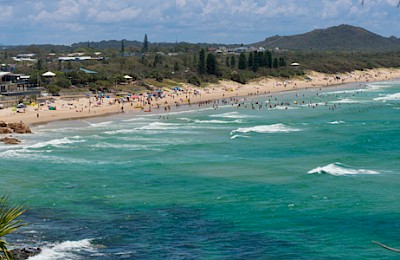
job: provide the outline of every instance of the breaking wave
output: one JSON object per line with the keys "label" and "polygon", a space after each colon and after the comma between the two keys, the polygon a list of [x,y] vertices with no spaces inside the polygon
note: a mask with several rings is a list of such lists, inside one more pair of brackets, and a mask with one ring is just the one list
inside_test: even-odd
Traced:
{"label": "breaking wave", "polygon": [[263,125],[245,128],[239,128],[231,132],[231,135],[234,135],[236,133],[248,133],[252,132],[259,133],[287,133],[292,132],[301,131],[301,129],[290,127],[283,124],[274,124],[272,125]]}
{"label": "breaking wave", "polygon": [[66,241],[59,243],[50,244],[43,247],[40,254],[29,258],[31,260],[40,260],[55,259],[53,260],[60,259],[79,259],[80,253],[95,253],[96,249],[91,243],[91,239],[85,239],[77,241]]}
{"label": "breaking wave", "polygon": [[345,124],[345,122],[343,121],[333,121],[328,123],[328,124],[334,125]]}
{"label": "breaking wave", "polygon": [[384,101],[382,102],[389,101],[400,100],[400,93],[396,93],[394,94],[390,94],[385,96],[374,98],[375,101]]}
{"label": "breaking wave", "polygon": [[250,118],[253,116],[245,115],[241,114],[237,112],[229,112],[221,114],[210,115],[210,117],[217,118],[224,118],[239,119]]}
{"label": "breaking wave", "polygon": [[361,169],[355,169],[340,163],[333,163],[322,167],[318,167],[309,171],[308,170],[308,174],[329,174],[335,176],[355,175],[362,174],[370,174],[368,175],[375,174],[380,174],[379,172],[371,170]]}
{"label": "breaking wave", "polygon": [[58,147],[58,148],[64,146],[62,145],[77,143],[85,142],[85,140],[72,140],[68,138],[64,137],[66,138],[59,139],[55,139],[48,141],[44,142],[40,142],[30,146],[25,147],[28,148],[41,148],[49,146]]}
{"label": "breaking wave", "polygon": [[355,104],[368,102],[364,100],[356,100],[347,98],[343,98],[343,99],[335,101],[334,101],[331,103],[338,104]]}
{"label": "breaking wave", "polygon": [[322,93],[319,95],[325,95],[344,94],[350,94],[366,92],[377,92],[382,90],[383,89],[393,87],[393,85],[391,84],[385,84],[379,83],[381,84],[374,83],[376,84],[367,84],[365,88],[348,90],[343,90],[328,92]]}
{"label": "breaking wave", "polygon": [[107,121],[103,122],[97,123],[92,123],[88,122],[88,124],[92,127],[99,127],[108,126],[114,123],[114,121]]}

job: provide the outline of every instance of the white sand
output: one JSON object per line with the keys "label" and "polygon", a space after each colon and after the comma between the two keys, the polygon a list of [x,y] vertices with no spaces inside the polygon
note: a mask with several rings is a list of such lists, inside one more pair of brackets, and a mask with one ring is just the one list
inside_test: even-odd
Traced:
{"label": "white sand", "polygon": [[[28,106],[24,113],[17,113],[15,109],[9,108],[0,110],[0,121],[10,122],[23,122],[31,125],[59,120],[74,119],[104,115],[122,112],[122,106],[124,111],[137,111],[137,113],[148,113],[155,110],[159,106],[164,111],[165,107],[173,107],[178,103],[182,105],[192,103],[192,104],[206,101],[232,97],[238,97],[270,93],[309,88],[318,88],[354,82],[369,82],[386,81],[400,78],[400,69],[375,69],[364,71],[358,71],[351,73],[337,75],[340,79],[336,79],[335,75],[330,75],[314,72],[310,72],[307,76],[313,80],[307,81],[302,78],[296,79],[285,80],[274,78],[264,78],[252,81],[245,85],[230,81],[223,81],[217,84],[211,84],[205,88],[198,88],[194,86],[186,84],[183,91],[178,93],[168,92],[165,98],[157,100],[153,98],[151,106],[147,104],[143,105],[147,100],[137,99],[133,102],[125,103],[114,102],[116,98],[105,98],[97,102],[94,97],[71,100],[64,100],[59,97],[52,98],[53,102],[43,106]],[[49,110],[48,105],[56,107],[56,110]],[[194,94],[197,90],[200,94]]]}

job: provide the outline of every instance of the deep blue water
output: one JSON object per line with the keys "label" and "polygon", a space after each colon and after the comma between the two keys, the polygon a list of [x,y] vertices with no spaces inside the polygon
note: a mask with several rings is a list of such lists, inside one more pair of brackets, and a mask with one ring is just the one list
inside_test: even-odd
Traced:
{"label": "deep blue water", "polygon": [[398,198],[400,176],[400,83],[388,82],[342,88],[291,92],[251,98],[241,101],[241,107],[220,103],[216,111],[212,106],[193,111],[178,110],[168,114],[143,114],[125,113],[117,116],[51,123],[32,128],[35,134],[17,136],[24,142],[17,146],[0,146],[0,185],[11,194],[14,201],[25,204],[28,209],[23,218],[29,224],[7,239],[13,244],[39,246],[45,249],[37,259],[123,259],[248,259],[395,258],[398,254],[382,249],[370,241],[375,240],[400,248],[400,204]]}

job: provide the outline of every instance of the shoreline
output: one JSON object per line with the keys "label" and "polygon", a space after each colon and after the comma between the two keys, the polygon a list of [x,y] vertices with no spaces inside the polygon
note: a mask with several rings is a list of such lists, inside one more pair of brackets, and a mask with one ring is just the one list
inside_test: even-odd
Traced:
{"label": "shoreline", "polygon": [[[183,87],[183,91],[173,92],[165,92],[165,98],[152,98],[149,105],[144,95],[129,101],[122,101],[114,97],[110,98],[104,98],[88,97],[76,99],[63,99],[63,97],[48,97],[52,101],[43,106],[28,106],[23,113],[19,113],[11,108],[7,108],[0,110],[0,120],[9,123],[17,123],[22,121],[30,126],[35,126],[49,123],[55,121],[60,121],[73,120],[105,116],[109,116],[123,112],[133,112],[137,115],[145,113],[151,113],[170,112],[172,106],[174,110],[182,106],[194,105],[211,104],[217,100],[231,98],[235,99],[252,96],[257,96],[290,91],[294,91],[313,88],[322,88],[339,86],[351,83],[363,85],[373,82],[393,81],[400,78],[400,69],[389,69],[376,69],[342,74],[330,75],[314,72],[310,72],[303,78],[297,78],[285,80],[276,78],[261,78],[250,82],[244,85],[231,81],[222,81],[216,84],[211,84],[204,88],[200,88],[187,84]],[[56,110],[49,110],[50,106],[56,108]]]}

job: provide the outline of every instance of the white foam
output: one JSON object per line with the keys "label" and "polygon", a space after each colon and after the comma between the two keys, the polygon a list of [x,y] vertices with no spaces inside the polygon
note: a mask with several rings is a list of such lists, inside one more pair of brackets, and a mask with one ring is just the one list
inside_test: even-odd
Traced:
{"label": "white foam", "polygon": [[223,124],[238,123],[242,123],[242,121],[240,120],[229,121],[217,120],[194,120],[194,123],[201,124]]}
{"label": "white foam", "polygon": [[378,92],[382,90],[382,89],[389,88],[393,86],[392,84],[380,84],[374,83],[376,84],[368,84],[365,88],[349,90],[342,90],[330,92],[321,93],[321,95],[340,94],[350,94],[366,92]]}
{"label": "white foam", "polygon": [[394,93],[396,94],[391,94],[376,98],[373,99],[376,101],[384,101],[382,102],[389,101],[400,100],[400,93]]}
{"label": "white foam", "polygon": [[355,175],[362,174],[380,174],[379,172],[371,170],[361,169],[354,169],[350,167],[344,165],[340,163],[333,163],[322,167],[318,167],[309,171],[308,174],[322,174],[324,173],[329,174],[335,176]]}
{"label": "white foam", "polygon": [[233,137],[232,135],[230,139],[231,139],[234,140],[232,139],[243,138],[249,138],[249,136],[239,135],[233,135]]}
{"label": "white foam", "polygon": [[121,134],[125,134],[137,132],[137,130],[133,129],[121,129],[119,130],[105,131],[104,134],[110,135]]}
{"label": "white foam", "polygon": [[210,117],[217,118],[226,118],[239,119],[250,118],[253,116],[245,115],[241,114],[237,112],[229,112],[221,114],[210,115]]}
{"label": "white foam", "polygon": [[131,119],[121,120],[124,122],[133,122],[142,121],[146,121],[153,120],[153,119],[146,117],[148,118],[144,117],[135,117]]}
{"label": "white foam", "polygon": [[301,129],[290,127],[283,124],[274,124],[272,125],[261,125],[252,127],[244,128],[239,128],[235,130],[234,129],[231,133],[232,136],[235,133],[248,133],[252,132],[261,133],[287,133],[292,132],[301,131]]}
{"label": "white foam", "polygon": [[343,121],[333,121],[328,123],[328,124],[334,125],[345,124],[345,122]]}
{"label": "white foam", "polygon": [[343,98],[343,99],[335,101],[334,101],[331,103],[338,104],[355,104],[368,102],[364,100],[356,100],[348,98]]}
{"label": "white foam", "polygon": [[[71,139],[64,137],[66,138],[58,139],[54,139],[49,141],[41,142],[35,144],[30,146],[25,147],[28,148],[42,148],[48,146],[58,147],[62,147],[62,145],[68,144],[85,142],[85,140],[69,140]],[[75,139],[80,137],[72,137],[75,138]]]}
{"label": "white foam", "polygon": [[54,260],[61,259],[80,259],[78,252],[96,253],[96,250],[91,243],[89,238],[77,241],[65,241],[60,243],[50,244],[42,247],[42,250],[40,254],[32,257],[27,258],[30,260],[46,260],[50,259]]}
{"label": "white foam", "polygon": [[178,120],[187,121],[185,122],[190,122],[193,120],[189,118],[178,118]]}
{"label": "white foam", "polygon": [[99,148],[115,149],[132,150],[136,151],[145,150],[158,150],[160,149],[155,149],[148,145],[132,144],[115,144],[109,143],[101,142],[96,144],[92,147]]}
{"label": "white foam", "polygon": [[287,106],[276,106],[268,109],[273,110],[288,110],[299,109],[299,107]]}
{"label": "white foam", "polygon": [[176,129],[181,127],[183,125],[171,123],[156,122],[154,122],[136,129],[141,130],[171,130]]}
{"label": "white foam", "polygon": [[88,124],[92,127],[101,127],[110,125],[114,123],[114,121],[107,121],[103,122],[97,123],[92,123],[88,122]]}

